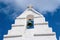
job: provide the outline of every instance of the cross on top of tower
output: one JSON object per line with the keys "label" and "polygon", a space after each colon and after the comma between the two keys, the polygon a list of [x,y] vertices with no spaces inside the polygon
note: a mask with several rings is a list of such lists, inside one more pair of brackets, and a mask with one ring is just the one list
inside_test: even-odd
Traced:
{"label": "cross on top of tower", "polygon": [[28,6],[29,10],[30,9],[34,7],[31,5]]}

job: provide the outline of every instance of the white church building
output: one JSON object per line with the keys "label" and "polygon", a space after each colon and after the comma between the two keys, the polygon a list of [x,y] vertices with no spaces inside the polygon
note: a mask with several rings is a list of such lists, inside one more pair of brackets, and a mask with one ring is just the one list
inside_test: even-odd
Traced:
{"label": "white church building", "polygon": [[48,25],[48,22],[44,20],[46,19],[44,17],[41,13],[37,12],[35,9],[34,10],[32,6],[29,6],[21,15],[16,18],[15,23],[16,24],[12,24],[12,28],[13,29],[9,30],[8,35],[6,35],[4,36],[4,40],[57,40],[56,37],[56,36],[55,32],[52,32],[52,27],[51,29]]}

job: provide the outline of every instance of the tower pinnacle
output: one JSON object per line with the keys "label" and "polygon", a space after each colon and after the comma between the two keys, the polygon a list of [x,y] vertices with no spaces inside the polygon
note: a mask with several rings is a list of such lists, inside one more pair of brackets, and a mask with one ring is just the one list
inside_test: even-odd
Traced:
{"label": "tower pinnacle", "polygon": [[34,7],[31,5],[28,6],[29,10],[30,9]]}

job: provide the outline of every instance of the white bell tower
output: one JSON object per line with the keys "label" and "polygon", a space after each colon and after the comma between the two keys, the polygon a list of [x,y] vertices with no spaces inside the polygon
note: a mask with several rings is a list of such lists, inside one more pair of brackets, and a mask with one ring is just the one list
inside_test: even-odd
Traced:
{"label": "white bell tower", "polygon": [[[15,23],[16,24],[12,24],[12,28],[8,33],[8,35],[5,35],[5,39],[3,40],[56,40],[56,36],[54,32],[52,32],[52,27],[51,29],[48,25],[48,22],[46,22],[44,17],[41,13],[37,12],[34,8],[33,10],[33,6],[32,5],[28,6],[28,7],[21,15],[16,18]],[[30,19],[28,18],[32,19],[32,16],[28,17],[28,15],[33,15],[34,21],[33,19],[34,23],[34,28],[30,29],[28,29],[26,28],[27,22],[27,18]]]}

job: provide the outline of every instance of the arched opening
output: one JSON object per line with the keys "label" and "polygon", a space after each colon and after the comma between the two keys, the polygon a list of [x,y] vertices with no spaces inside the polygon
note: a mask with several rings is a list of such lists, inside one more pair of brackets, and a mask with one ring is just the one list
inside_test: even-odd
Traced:
{"label": "arched opening", "polygon": [[26,26],[27,24],[27,29],[31,29],[34,28],[34,16],[32,15],[28,15],[27,18],[27,22]]}

